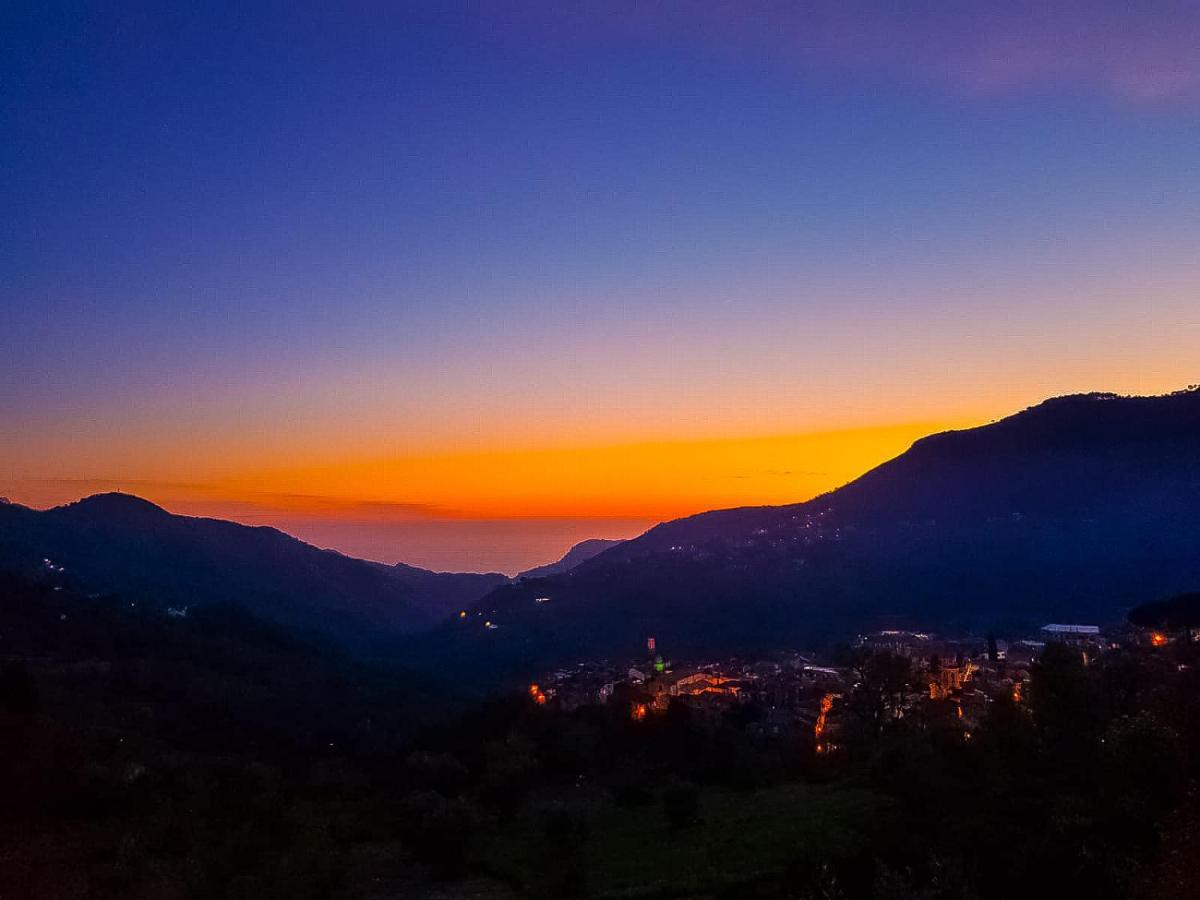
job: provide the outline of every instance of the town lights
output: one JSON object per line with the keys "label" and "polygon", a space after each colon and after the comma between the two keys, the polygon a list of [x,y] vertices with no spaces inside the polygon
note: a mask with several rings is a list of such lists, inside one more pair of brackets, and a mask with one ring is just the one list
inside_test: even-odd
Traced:
{"label": "town lights", "polygon": [[826,725],[827,715],[832,709],[834,694],[825,694],[820,703],[819,714],[814,726],[815,752],[819,754],[824,753],[826,749],[826,745],[821,739],[826,730]]}

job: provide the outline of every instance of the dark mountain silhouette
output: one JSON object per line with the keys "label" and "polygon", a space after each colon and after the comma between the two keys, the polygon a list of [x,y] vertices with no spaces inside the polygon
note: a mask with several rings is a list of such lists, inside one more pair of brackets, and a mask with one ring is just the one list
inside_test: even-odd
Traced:
{"label": "dark mountain silhouette", "polygon": [[1166,600],[1154,601],[1136,607],[1129,612],[1128,621],[1135,626],[1169,629],[1200,629],[1200,592],[1192,592],[1179,595]]}
{"label": "dark mountain silhouette", "polygon": [[599,554],[623,542],[622,540],[599,539],[589,539],[578,543],[571,547],[563,557],[556,561],[524,571],[518,574],[517,579],[538,578],[566,573]]}
{"label": "dark mountain silhouette", "polygon": [[636,652],[650,633],[673,652],[708,653],[845,639],[859,629],[896,625],[934,629],[1111,618],[1143,600],[1180,593],[1200,585],[1200,390],[1159,397],[1123,397],[1095,394],[1057,398],[987,426],[926,437],[899,456],[836,491],[797,505],[722,510],[664,523],[585,562],[570,574],[498,588],[477,609],[498,627],[481,632],[476,616],[445,626],[428,650],[512,671],[580,657]]}
{"label": "dark mountain silhouette", "polygon": [[435,609],[440,619],[471,606],[498,585],[508,583],[510,579],[501,573],[458,573],[436,572],[401,563],[388,568],[389,576]]}
{"label": "dark mountain silhouette", "polygon": [[87,593],[116,593],[129,602],[180,608],[195,604],[236,603],[264,618],[342,638],[364,638],[376,633],[405,633],[427,628],[509,580],[504,575],[440,574],[405,566],[394,568],[319,549],[269,527],[250,527],[222,520],[174,515],[143,499],[120,493],[96,495],[62,507],[39,512],[16,504],[0,505],[0,567],[26,573],[48,572]]}
{"label": "dark mountain silhouette", "polygon": [[297,742],[302,753],[320,752],[335,739],[340,745],[354,734],[394,741],[400,732],[409,732],[435,710],[432,701],[447,702],[445,687],[404,669],[372,667],[324,645],[310,644],[287,629],[259,618],[237,605],[216,603],[195,608],[186,616],[173,616],[111,596],[85,596],[42,576],[32,578],[0,570],[0,626],[4,660],[23,659],[43,682],[66,682],[52,692],[51,703],[79,728],[107,718],[106,726],[185,750],[205,750],[221,754],[283,748]]}

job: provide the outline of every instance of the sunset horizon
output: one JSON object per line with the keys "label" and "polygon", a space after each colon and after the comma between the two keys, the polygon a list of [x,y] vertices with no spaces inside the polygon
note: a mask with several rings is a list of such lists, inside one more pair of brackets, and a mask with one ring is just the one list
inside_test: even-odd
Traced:
{"label": "sunset horizon", "polygon": [[73,900],[1196,900],[1200,856],[1200,4],[1164,0],[422,0],[220,3],[11,0],[0,9],[0,799],[0,897]]}
{"label": "sunset horizon", "polygon": [[1200,33],[1195,15],[1145,17],[1115,4],[1098,16],[1067,8],[996,11],[979,31],[968,8],[953,4],[912,15],[835,5],[673,3],[638,13],[635,4],[563,7],[491,1],[463,7],[418,3],[342,17],[316,7],[278,18],[256,9],[232,23],[179,8],[76,18],[54,7],[15,16],[5,112],[17,140],[1,152],[9,178],[0,344],[11,386],[0,399],[0,494],[41,508],[107,487],[127,489],[179,510],[276,525],[349,553],[451,569],[518,569],[583,536],[630,536],[649,523],[718,507],[800,501],[846,482],[929,432],[984,423],[1055,395],[1100,390],[1152,395],[1197,381],[1200,323],[1195,308],[1200,71],[1185,35]]}
{"label": "sunset horizon", "polygon": [[778,436],[642,442],[631,444],[438,454],[409,458],[343,462],[275,471],[261,470],[209,484],[112,478],[18,479],[6,500],[41,509],[69,504],[95,494],[115,492],[141,497],[176,514],[271,526],[320,547],[387,564],[401,563],[441,571],[517,573],[558,558],[574,545],[590,538],[629,539],[662,522],[719,509],[801,503],[842,486],[908,449],[913,442],[930,435],[984,425],[1056,396],[1095,391],[1066,391],[984,418],[843,429]]}

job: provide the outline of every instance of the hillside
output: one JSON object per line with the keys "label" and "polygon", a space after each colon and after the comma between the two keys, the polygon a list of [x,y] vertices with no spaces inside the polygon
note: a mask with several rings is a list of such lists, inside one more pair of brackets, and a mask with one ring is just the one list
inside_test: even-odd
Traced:
{"label": "hillside", "polygon": [[563,557],[556,561],[524,571],[518,574],[517,579],[539,578],[562,574],[571,571],[583,563],[623,542],[622,540],[596,539],[590,539],[578,543],[571,547]]}
{"label": "hillside", "polygon": [[181,618],[113,598],[79,595],[50,573],[31,579],[0,570],[0,791],[5,799],[5,816],[0,817],[0,897],[230,897],[223,884],[235,877],[243,896],[335,896],[328,885],[340,881],[341,854],[324,822],[353,808],[359,822],[372,822],[374,796],[354,787],[349,772],[382,793],[393,789],[395,764],[420,728],[460,708],[444,687],[396,667],[376,667],[304,640],[233,605],[200,606]]}
{"label": "hillside", "polygon": [[[572,575],[501,587],[479,603],[480,616],[444,627],[431,651],[458,654],[476,664],[510,672],[585,656],[634,653],[649,633],[672,652],[706,653],[843,639],[861,629],[899,624],[930,629],[984,627],[1078,618],[1110,619],[1143,600],[1194,589],[1200,584],[1200,391],[1146,398],[1093,394],[1054,399],[990,425],[931,436],[846,486],[802,504],[716,511],[665,523],[579,566]],[[499,626],[481,633],[480,617]]]}
{"label": "hillside", "polygon": [[125,494],[103,494],[42,512],[14,504],[0,505],[0,567],[30,574],[49,568],[86,593],[118,593],[126,600],[161,607],[184,607],[195,604],[236,603],[266,619],[346,639],[362,639],[377,633],[405,633],[428,628],[507,580],[503,575],[440,574],[405,566],[393,568],[316,548],[269,527],[250,527],[226,521],[174,515],[145,500]]}

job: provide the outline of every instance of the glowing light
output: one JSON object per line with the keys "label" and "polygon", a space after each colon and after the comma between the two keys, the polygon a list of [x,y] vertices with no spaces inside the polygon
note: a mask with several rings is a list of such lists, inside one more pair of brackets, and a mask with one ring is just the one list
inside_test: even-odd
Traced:
{"label": "glowing light", "polygon": [[1160,647],[1165,646],[1168,642],[1168,638],[1163,634],[1158,632],[1154,632],[1151,637],[1151,644],[1156,647]]}
{"label": "glowing light", "polygon": [[638,703],[633,706],[631,715],[634,721],[641,721],[645,719],[648,713],[648,708],[646,704],[642,703]]}
{"label": "glowing light", "polygon": [[835,694],[825,694],[822,698],[820,704],[818,717],[814,726],[814,737],[816,741],[816,752],[820,754],[825,752],[826,747],[821,739],[827,728],[827,716],[832,707]]}

